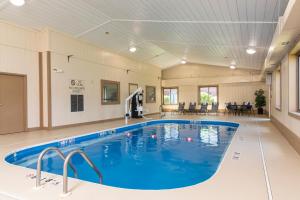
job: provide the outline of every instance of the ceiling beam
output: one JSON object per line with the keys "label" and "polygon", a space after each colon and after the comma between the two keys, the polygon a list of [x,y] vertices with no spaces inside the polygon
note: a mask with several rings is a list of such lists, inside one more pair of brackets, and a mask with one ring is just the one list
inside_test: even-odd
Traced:
{"label": "ceiling beam", "polygon": [[[245,49],[249,47],[250,46],[244,45],[246,46],[234,45],[230,45],[214,44],[200,44],[202,43],[197,44],[196,42],[192,43],[180,42],[164,41],[156,40],[146,40],[147,42],[156,43],[165,43],[181,45],[194,46],[215,46],[220,47],[237,48],[245,48]],[[268,49],[268,47],[256,46],[253,48],[258,49]]]}
{"label": "ceiling beam", "polygon": [[279,22],[275,21],[204,21],[186,20],[175,21],[173,20],[147,20],[129,19],[113,19],[110,21],[115,22],[132,22],[157,23],[180,23],[199,24],[276,24]]}
{"label": "ceiling beam", "polygon": [[103,26],[111,22],[111,20],[108,20],[103,23],[95,26],[87,30],[76,35],[74,36],[77,38],[82,37],[82,36],[87,34],[88,33],[93,31],[96,30],[102,26]]}

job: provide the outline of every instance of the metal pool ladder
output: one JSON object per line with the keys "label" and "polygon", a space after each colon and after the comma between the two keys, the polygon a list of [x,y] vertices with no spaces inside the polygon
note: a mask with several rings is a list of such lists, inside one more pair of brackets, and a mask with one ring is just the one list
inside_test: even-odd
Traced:
{"label": "metal pool ladder", "polygon": [[82,159],[83,157],[84,159],[97,174],[99,178],[99,183],[102,184],[103,178],[102,174],[101,173],[96,166],[88,157],[82,150],[78,149],[69,153],[66,158],[64,162],[63,175],[63,195],[69,194],[68,193],[68,164],[70,164],[69,162],[73,155],[77,154],[81,155]]}
{"label": "metal pool ladder", "polygon": [[[40,154],[38,158],[37,165],[36,182],[36,188],[37,188],[41,186],[41,177],[42,161],[43,157],[49,152],[52,151],[56,152],[65,162],[66,159],[64,155],[58,148],[54,147],[50,147],[45,149],[40,153]],[[75,168],[72,164],[73,163],[69,163],[69,164],[72,169],[74,173],[75,177],[77,177],[77,172]]]}

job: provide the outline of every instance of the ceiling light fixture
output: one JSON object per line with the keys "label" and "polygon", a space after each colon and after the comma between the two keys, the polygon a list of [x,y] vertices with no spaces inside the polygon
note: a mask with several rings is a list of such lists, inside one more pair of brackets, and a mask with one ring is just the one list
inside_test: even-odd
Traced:
{"label": "ceiling light fixture", "polygon": [[188,62],[185,60],[181,60],[181,64],[186,64]]}
{"label": "ceiling light fixture", "polygon": [[228,66],[231,68],[229,69],[236,69],[236,67],[237,66],[233,65]]}
{"label": "ceiling light fixture", "polygon": [[246,51],[247,53],[251,55],[256,53],[256,50],[253,48],[248,48]]}
{"label": "ceiling light fixture", "polygon": [[19,7],[24,5],[25,4],[25,0],[9,0],[11,4],[13,4],[15,6],[19,6]]}
{"label": "ceiling light fixture", "polygon": [[129,51],[132,53],[136,52],[137,48],[135,47],[131,47],[130,46]]}

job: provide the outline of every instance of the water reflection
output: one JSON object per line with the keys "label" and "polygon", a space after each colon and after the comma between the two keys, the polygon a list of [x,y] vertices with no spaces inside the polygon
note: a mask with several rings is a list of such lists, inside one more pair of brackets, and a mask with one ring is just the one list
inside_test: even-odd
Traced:
{"label": "water reflection", "polygon": [[213,126],[201,126],[200,129],[199,136],[202,143],[212,146],[218,146],[219,140],[219,127]]}

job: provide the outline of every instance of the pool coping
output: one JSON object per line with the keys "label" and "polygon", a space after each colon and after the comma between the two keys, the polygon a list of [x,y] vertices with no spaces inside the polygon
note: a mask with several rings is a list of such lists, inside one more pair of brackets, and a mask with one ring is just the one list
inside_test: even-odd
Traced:
{"label": "pool coping", "polygon": [[[138,190],[134,189],[118,188],[110,186],[102,185],[97,184],[78,179],[72,180],[72,178],[70,178],[70,183],[75,182],[83,182],[86,187],[90,187],[92,188],[96,186],[96,188],[103,188],[110,189],[112,190],[121,192],[122,191],[128,191],[132,192],[133,191],[146,193],[150,191],[153,192],[157,192],[163,194],[166,192],[170,192],[183,191],[189,190],[194,191],[195,188],[198,188],[205,183],[210,181],[211,179],[215,179],[215,176],[219,174],[219,172],[224,164],[225,158],[228,160],[228,149],[230,149],[235,141],[239,131],[240,131],[240,128],[238,128],[232,138],[231,141],[226,150],[218,167],[213,176],[212,176],[208,179],[200,183],[193,185],[175,189],[153,190]],[[29,147],[39,146],[42,144],[48,144],[55,141],[59,141],[66,140],[71,138],[94,134],[100,132],[102,132],[112,130],[117,128],[107,128],[109,129],[104,129],[100,131],[94,131],[91,133],[82,134],[74,136],[66,137],[64,137],[60,139],[51,140],[51,138],[49,141],[36,144],[32,145],[28,145],[24,147],[20,148],[17,150],[26,149]],[[223,122],[238,125],[238,127],[240,127],[240,123],[230,121],[222,120],[203,120],[199,119],[195,120],[177,119],[172,119],[170,120],[153,120],[132,124],[132,126],[139,124],[145,124],[146,122],[159,121],[178,121],[199,122],[203,121],[204,122]],[[5,160],[5,164],[9,166],[14,168],[19,167],[17,168],[22,168],[22,171],[28,172],[32,172],[36,170],[34,170],[23,167],[8,163]],[[13,152],[16,152],[16,150],[14,150],[5,153],[6,157],[9,153]],[[47,174],[51,175],[53,174],[47,172],[43,172],[43,173],[49,175]],[[61,175],[60,175],[56,175],[54,176],[61,177]],[[72,197],[76,198],[75,193],[73,197],[73,194]],[[122,127],[127,127],[126,125],[124,126],[119,126]],[[31,188],[34,186],[33,184]],[[0,192],[1,194],[1,190],[0,188]],[[60,186],[59,189],[61,189]],[[75,190],[74,193],[76,192]]]}
{"label": "pool coping", "polygon": [[[84,133],[79,135],[67,137],[65,138],[53,140],[46,142],[40,143],[33,145],[26,146],[21,148],[19,148],[8,153],[3,159],[3,161],[14,166],[18,166],[7,161],[6,159],[12,155],[19,152],[37,147],[49,144],[55,143],[59,143],[63,141],[82,138],[94,135],[98,135],[105,132],[113,132],[117,133],[117,129],[121,129],[128,128],[128,130],[130,130],[148,125],[157,124],[161,122],[166,123],[173,123],[177,121],[181,122],[198,123],[202,124],[204,122],[203,124],[211,125],[234,126],[232,127],[238,128],[240,125],[240,123],[227,121],[219,120],[196,120],[176,119],[160,119],[158,120],[150,120],[148,121],[131,124],[118,127],[112,128],[96,131],[89,133]],[[119,130],[120,132],[124,131],[125,132],[127,130]],[[228,146],[225,151],[225,153],[226,153]],[[223,154],[222,159],[222,161],[224,156]],[[215,123],[219,123],[220,124],[215,124]],[[232,143],[230,142],[229,146]]]}

